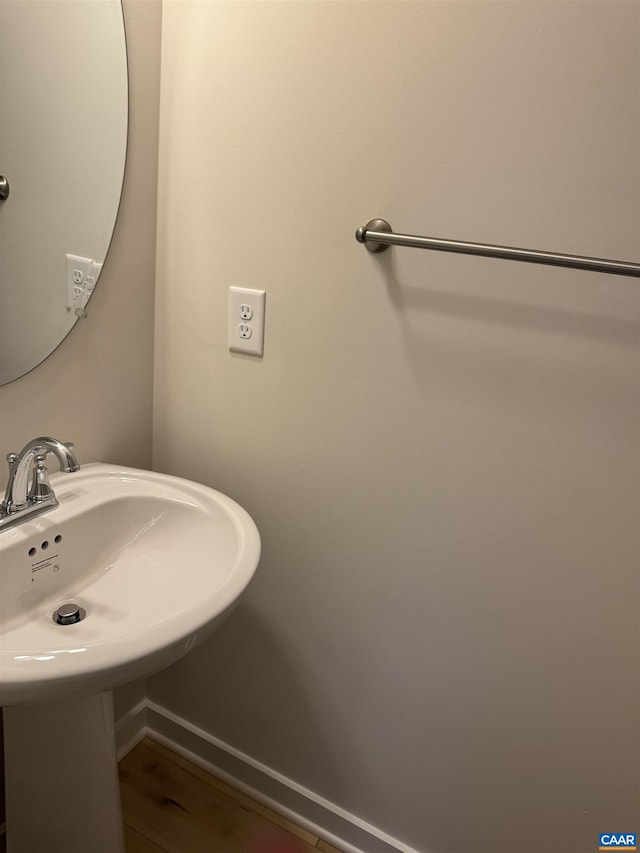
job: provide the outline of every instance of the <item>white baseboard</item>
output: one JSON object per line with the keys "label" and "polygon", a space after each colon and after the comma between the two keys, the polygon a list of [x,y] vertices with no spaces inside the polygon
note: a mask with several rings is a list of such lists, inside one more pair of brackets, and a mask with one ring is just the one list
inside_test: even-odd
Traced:
{"label": "white baseboard", "polygon": [[147,735],[203,769],[209,772],[347,853],[420,853],[414,849],[281,774],[149,700],[143,700],[117,722],[116,733],[119,759]]}
{"label": "white baseboard", "polygon": [[116,721],[115,730],[117,760],[119,761],[123,758],[148,734],[146,722],[147,716],[147,700],[143,699],[132,708],[123,716]]}

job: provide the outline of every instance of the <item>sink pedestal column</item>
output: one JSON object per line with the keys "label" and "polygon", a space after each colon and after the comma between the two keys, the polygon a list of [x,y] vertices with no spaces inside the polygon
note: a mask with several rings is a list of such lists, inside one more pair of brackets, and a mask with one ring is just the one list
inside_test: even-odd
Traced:
{"label": "sink pedestal column", "polygon": [[34,853],[38,851],[64,851],[68,853],[125,853],[116,757],[112,693],[102,693],[97,695],[72,697],[51,703],[3,707],[6,797],[7,853]]}

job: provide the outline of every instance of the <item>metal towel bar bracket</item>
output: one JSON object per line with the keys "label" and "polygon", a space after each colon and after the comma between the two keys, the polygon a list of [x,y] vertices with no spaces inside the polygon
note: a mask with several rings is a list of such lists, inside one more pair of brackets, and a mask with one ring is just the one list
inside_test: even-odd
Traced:
{"label": "metal towel bar bracket", "polygon": [[364,244],[368,251],[376,253],[384,251],[392,245],[427,249],[549,265],[636,277],[640,277],[640,264],[631,262],[556,253],[493,245],[398,234],[394,233],[389,223],[382,219],[372,219],[364,226],[358,228],[355,235],[358,242]]}

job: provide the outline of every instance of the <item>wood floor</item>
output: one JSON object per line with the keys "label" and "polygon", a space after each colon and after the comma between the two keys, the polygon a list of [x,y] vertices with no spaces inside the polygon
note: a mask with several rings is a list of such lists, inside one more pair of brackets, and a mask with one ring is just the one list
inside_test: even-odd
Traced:
{"label": "wood floor", "polygon": [[[125,829],[126,853],[321,853],[341,853],[334,847],[153,741],[146,738],[120,762],[119,771]],[[5,851],[5,836],[0,834],[0,853]]]}
{"label": "wood floor", "polygon": [[341,853],[335,848],[153,741],[146,738],[120,762],[120,779],[125,828],[127,853],[320,853]]}

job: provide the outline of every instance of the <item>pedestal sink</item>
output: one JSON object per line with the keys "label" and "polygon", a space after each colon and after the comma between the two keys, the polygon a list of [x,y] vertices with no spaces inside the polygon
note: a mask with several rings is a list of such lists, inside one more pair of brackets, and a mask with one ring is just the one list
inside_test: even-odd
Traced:
{"label": "pedestal sink", "polygon": [[242,594],[257,569],[261,544],[256,526],[244,509],[220,492],[192,482],[162,474],[97,463],[70,475],[55,475],[50,478],[60,505],[50,512],[0,534],[0,703],[3,707],[4,723],[8,853],[35,853],[59,849],[69,853],[121,853],[124,849],[116,763],[111,690],[118,685],[152,674],[179,659],[212,632]]}

